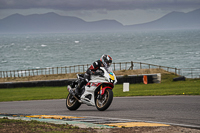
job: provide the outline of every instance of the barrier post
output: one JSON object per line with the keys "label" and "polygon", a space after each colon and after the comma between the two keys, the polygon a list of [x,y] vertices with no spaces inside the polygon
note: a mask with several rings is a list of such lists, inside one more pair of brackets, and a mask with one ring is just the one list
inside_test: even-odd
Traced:
{"label": "barrier post", "polygon": [[125,92],[129,91],[129,83],[123,83],[123,92]]}

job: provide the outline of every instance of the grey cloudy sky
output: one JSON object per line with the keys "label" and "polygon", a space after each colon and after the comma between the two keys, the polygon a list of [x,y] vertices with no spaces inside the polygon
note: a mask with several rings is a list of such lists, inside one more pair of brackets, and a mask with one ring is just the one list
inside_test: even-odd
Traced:
{"label": "grey cloudy sky", "polygon": [[7,16],[15,13],[19,13],[23,15],[36,14],[41,14],[49,12],[54,12],[61,15],[66,16],[73,16],[81,18],[87,21],[94,21],[104,19],[114,19],[121,23],[126,25],[149,22],[159,18],[173,11],[188,12],[200,8],[200,0],[0,0],[0,19],[1,19]]}

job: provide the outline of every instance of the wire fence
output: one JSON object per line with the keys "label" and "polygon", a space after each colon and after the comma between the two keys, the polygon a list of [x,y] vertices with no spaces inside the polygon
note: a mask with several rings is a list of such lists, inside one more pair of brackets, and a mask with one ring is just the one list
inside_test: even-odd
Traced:
{"label": "wire fence", "polygon": [[[46,75],[61,74],[78,73],[82,73],[86,71],[90,66],[92,64],[88,64],[84,65],[79,65],[60,67],[56,67],[46,68],[36,69],[20,70],[4,71],[0,71],[0,78],[19,77],[26,77],[33,76]],[[132,62],[126,62],[114,63],[113,62],[112,67],[114,71],[121,70],[128,70],[145,69],[149,69],[156,68],[163,69],[169,72],[172,72],[179,75],[185,76],[189,78],[194,78],[199,76],[200,74],[200,68],[187,68],[181,69],[170,67],[163,66],[145,63],[140,62],[136,62],[130,61]]]}
{"label": "wire fence", "polygon": [[4,71],[0,71],[0,78],[17,77],[26,77],[31,76],[48,75],[60,74],[75,73],[80,73],[86,71],[89,66],[89,64],[85,65],[77,65],[73,66],[57,67],[46,68],[36,69],[20,70]]}
{"label": "wire fence", "polygon": [[181,75],[186,77],[189,78],[200,78],[200,68],[182,68],[181,71]]}
{"label": "wire fence", "polygon": [[[89,68],[90,64],[85,64],[87,65],[76,65],[72,66],[58,67],[45,68],[37,69],[19,70],[5,71],[0,71],[0,78],[17,77],[25,77],[32,76],[45,75],[60,74],[77,73],[82,73],[86,71]],[[177,74],[180,74],[180,69],[169,67],[162,66],[150,64],[139,62],[134,62],[130,61],[132,62],[127,62],[113,63],[112,66],[114,71],[119,70],[125,70],[142,69],[160,68],[167,70],[165,71],[173,72]]]}

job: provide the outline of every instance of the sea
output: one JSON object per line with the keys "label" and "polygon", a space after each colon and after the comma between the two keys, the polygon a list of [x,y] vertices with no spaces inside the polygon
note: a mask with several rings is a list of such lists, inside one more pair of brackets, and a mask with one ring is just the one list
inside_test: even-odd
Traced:
{"label": "sea", "polygon": [[200,68],[200,29],[189,29],[185,30],[165,30],[143,31],[121,32],[115,32],[69,33],[48,33],[26,34],[0,34],[0,71],[22,70],[31,69],[45,68],[50,67],[60,67],[76,65],[81,65],[90,64],[99,59],[104,54],[108,54],[113,58],[113,62],[117,63],[122,62],[141,62],[170,67],[183,68]]}

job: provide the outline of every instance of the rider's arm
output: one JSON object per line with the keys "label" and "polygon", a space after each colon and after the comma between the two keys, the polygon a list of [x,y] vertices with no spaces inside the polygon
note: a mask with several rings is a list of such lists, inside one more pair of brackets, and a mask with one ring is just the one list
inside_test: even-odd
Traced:
{"label": "rider's arm", "polygon": [[95,74],[96,70],[97,70],[103,65],[100,60],[95,61],[92,65],[91,65],[87,71],[88,74]]}

